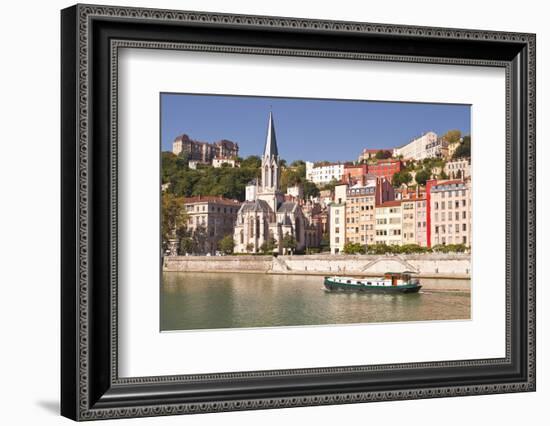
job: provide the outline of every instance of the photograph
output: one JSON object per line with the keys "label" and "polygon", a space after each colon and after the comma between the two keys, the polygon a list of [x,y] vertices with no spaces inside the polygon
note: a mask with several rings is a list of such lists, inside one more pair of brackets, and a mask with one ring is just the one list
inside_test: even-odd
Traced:
{"label": "photograph", "polygon": [[368,100],[295,98],[160,92],[160,275],[160,332],[241,328],[311,326],[422,321],[471,320],[471,290],[480,283],[471,282],[472,219],[471,105]]}
{"label": "photograph", "polygon": [[[403,2],[402,8],[374,4],[353,9],[339,3],[324,11],[294,1],[292,9],[273,2],[269,8],[187,5],[188,10],[163,9],[174,5],[63,5],[60,25],[47,25],[60,59],[50,71],[57,85],[39,85],[49,91],[59,85],[60,108],[41,108],[61,116],[35,115],[36,128],[58,130],[62,149],[53,151],[43,138],[30,138],[40,146],[36,161],[53,173],[60,203],[52,203],[43,182],[30,204],[56,207],[60,262],[21,256],[14,284],[30,269],[44,274],[41,262],[61,275],[55,301],[36,296],[37,304],[61,309],[54,322],[59,339],[40,332],[37,338],[58,343],[49,361],[38,365],[52,377],[61,415],[76,421],[153,417],[200,414],[207,418],[251,416],[254,424],[280,423],[283,408],[324,406],[331,424],[365,414],[386,423],[400,405],[409,407],[397,421],[434,423],[452,412],[461,413],[460,424],[473,422],[480,409],[497,413],[501,422],[521,423],[547,395],[538,391],[541,370],[537,358],[537,312],[536,263],[537,255],[536,190],[548,187],[536,177],[537,147],[537,75],[546,75],[536,47],[549,38],[543,18],[529,7],[495,14],[494,7],[459,8],[451,14]],[[21,238],[21,228],[48,232],[57,228],[10,226],[22,248],[31,242],[51,243],[53,237]],[[13,111],[26,102],[15,84]],[[11,188],[21,193],[20,174],[14,169]],[[23,114],[18,130],[29,127],[29,114]],[[35,97],[51,105],[56,94]],[[40,44],[37,55],[52,57]],[[52,399],[43,398],[41,406],[52,406]],[[15,319],[22,308],[13,302]],[[29,411],[18,405],[15,414]]]}

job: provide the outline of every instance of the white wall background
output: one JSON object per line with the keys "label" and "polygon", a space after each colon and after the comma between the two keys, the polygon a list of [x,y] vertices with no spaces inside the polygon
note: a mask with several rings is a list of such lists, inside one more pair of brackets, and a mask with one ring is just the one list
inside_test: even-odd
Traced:
{"label": "white wall background", "polygon": [[[2,335],[0,354],[0,395],[2,424],[69,424],[68,420],[58,416],[59,392],[59,131],[59,10],[73,3],[59,0],[14,2],[2,6],[0,86],[0,324]],[[546,187],[550,182],[544,171],[544,158],[550,156],[548,143],[550,127],[543,118],[550,116],[548,81],[550,73],[550,30],[543,1],[463,1],[448,3],[427,0],[382,2],[366,2],[346,0],[335,2],[279,0],[275,1],[217,0],[104,1],[104,4],[242,13],[420,25],[533,32],[537,33],[538,162],[538,264],[543,266],[550,253],[546,242],[550,236],[548,226],[543,219],[549,215]],[[538,288],[538,391],[534,393],[305,408],[148,419],[120,420],[120,424],[141,424],[238,425],[315,423],[322,425],[350,423],[429,425],[464,425],[485,422],[502,425],[524,424],[547,424],[548,413],[545,408],[550,398],[549,314],[550,292],[541,273]]]}

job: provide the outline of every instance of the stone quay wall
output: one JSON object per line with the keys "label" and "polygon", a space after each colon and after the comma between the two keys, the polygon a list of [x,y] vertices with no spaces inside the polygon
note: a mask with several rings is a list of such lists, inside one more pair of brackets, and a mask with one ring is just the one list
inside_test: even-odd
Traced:
{"label": "stone quay wall", "polygon": [[379,276],[385,272],[395,272],[412,271],[417,273],[419,277],[432,278],[461,279],[469,279],[471,275],[471,259],[469,254],[445,254],[430,253],[426,254],[396,255],[333,255],[327,254],[283,256],[274,257],[270,256],[182,256],[164,257],[164,272],[229,272],[310,275],[325,275],[344,274],[354,276]]}

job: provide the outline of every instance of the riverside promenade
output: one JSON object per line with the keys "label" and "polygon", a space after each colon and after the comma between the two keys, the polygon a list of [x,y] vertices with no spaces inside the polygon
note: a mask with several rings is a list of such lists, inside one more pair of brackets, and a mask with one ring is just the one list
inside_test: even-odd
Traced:
{"label": "riverside promenade", "polygon": [[256,255],[204,256],[180,256],[164,257],[163,272],[256,273],[298,275],[323,275],[378,276],[389,271],[395,272],[410,271],[416,272],[419,278],[457,279],[461,280],[470,279],[471,275],[471,258],[469,254],[456,254],[429,253],[425,254],[395,255],[333,255],[329,254],[280,256],[276,257]]}

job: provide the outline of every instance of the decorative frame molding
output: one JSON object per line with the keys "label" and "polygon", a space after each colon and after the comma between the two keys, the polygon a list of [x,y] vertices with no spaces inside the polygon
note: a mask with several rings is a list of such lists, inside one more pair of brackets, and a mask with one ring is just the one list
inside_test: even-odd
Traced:
{"label": "decorative frame molding", "polygon": [[[535,38],[532,34],[255,16],[81,5],[62,10],[62,317],[62,414],[76,420],[82,420],[270,408],[527,391],[535,390]],[[506,212],[506,358],[498,359],[339,367],[160,377],[118,378],[117,357],[117,125],[118,49],[123,47],[207,51],[248,54],[308,56],[342,59],[429,63],[502,67],[506,69],[506,180],[507,207]],[[452,385],[454,371],[460,371],[465,378],[480,368],[502,370],[501,376],[473,379],[466,385]],[[313,33],[327,38],[335,49],[309,45],[299,37]],[[410,375],[425,371],[433,377],[433,386],[411,386]],[[213,42],[206,32],[210,27],[225,31],[233,37],[224,44]],[[235,379],[247,382],[238,393],[232,393],[222,388]],[[247,34],[267,34],[263,45],[252,45]],[[417,46],[418,55],[403,54],[399,46]],[[139,38],[144,33],[158,35],[158,40]],[[175,28],[189,31],[177,37],[170,30]],[[339,391],[327,391],[333,388],[336,377],[342,386]],[[440,45],[451,47],[448,56],[442,55]],[[380,386],[380,373],[392,378]],[[138,24],[139,29],[127,29],[129,23]]]}

